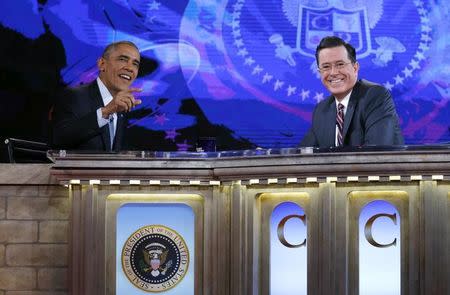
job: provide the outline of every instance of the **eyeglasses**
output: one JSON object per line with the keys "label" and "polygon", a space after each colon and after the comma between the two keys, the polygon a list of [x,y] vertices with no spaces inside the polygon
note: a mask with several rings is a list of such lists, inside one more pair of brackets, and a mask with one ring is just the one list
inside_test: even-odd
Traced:
{"label": "eyeglasses", "polygon": [[345,62],[341,61],[333,64],[323,64],[322,66],[318,67],[319,71],[323,73],[331,71],[333,67],[338,70],[344,69],[343,68],[347,65],[353,63],[351,62]]}

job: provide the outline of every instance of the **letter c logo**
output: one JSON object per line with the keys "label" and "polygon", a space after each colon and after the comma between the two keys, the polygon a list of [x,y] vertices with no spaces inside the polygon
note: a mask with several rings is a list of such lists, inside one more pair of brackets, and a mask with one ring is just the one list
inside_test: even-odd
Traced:
{"label": "letter c logo", "polygon": [[396,214],[391,214],[381,213],[373,216],[368,220],[365,226],[364,231],[366,238],[369,243],[375,247],[380,248],[385,248],[393,246],[397,245],[396,244],[397,238],[395,238],[393,242],[389,244],[381,244],[375,241],[375,240],[372,234],[372,227],[375,220],[381,217],[387,217],[391,219],[396,226],[397,222]]}
{"label": "letter c logo", "polygon": [[284,235],[284,228],[285,224],[289,219],[296,218],[300,219],[306,227],[306,216],[304,215],[298,215],[292,214],[294,215],[289,215],[283,218],[280,222],[277,229],[278,238],[283,245],[289,248],[298,248],[304,246],[306,246],[306,237],[304,240],[301,244],[297,244],[297,245],[289,243],[286,239]]}

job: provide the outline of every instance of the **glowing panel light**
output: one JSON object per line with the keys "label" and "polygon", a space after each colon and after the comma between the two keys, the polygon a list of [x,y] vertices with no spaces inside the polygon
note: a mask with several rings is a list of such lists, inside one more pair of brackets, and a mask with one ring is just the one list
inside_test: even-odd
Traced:
{"label": "glowing panel light", "polygon": [[396,208],[390,203],[385,201],[378,200],[368,203],[362,210],[359,219],[359,295],[401,295],[401,260],[400,227],[400,215]]}
{"label": "glowing panel light", "polygon": [[307,294],[307,242],[306,238],[307,230],[306,216],[303,209],[293,202],[284,202],[277,206],[273,211],[270,220],[270,295],[298,295]]}
{"label": "glowing panel light", "polygon": [[[136,295],[153,294],[178,295],[195,295],[194,279],[196,271],[195,260],[195,216],[194,212],[190,206],[179,203],[172,203],[168,204],[160,203],[126,203],[119,208],[117,212],[116,222],[117,226],[116,237],[116,294]],[[182,271],[187,271],[184,276],[174,275],[171,280],[159,275],[164,273],[156,273],[153,277],[148,275],[145,281],[142,277],[138,277],[139,272],[136,272],[130,276],[127,276],[126,272],[138,269],[145,273],[152,269],[147,265],[143,254],[136,254],[139,262],[135,268],[130,267],[126,268],[123,259],[127,243],[131,243],[130,249],[139,248],[140,244],[145,245],[142,249],[151,249],[164,248],[169,250],[166,255],[172,255],[172,259],[167,258],[169,264],[161,265],[161,269],[171,270],[177,263],[177,259],[174,259],[174,248],[169,248],[171,237],[176,232],[177,244],[182,239],[188,248],[189,266]],[[129,239],[141,229],[150,227],[160,229],[164,228],[168,231],[156,231],[155,234],[160,236],[160,240],[167,241],[167,243],[150,243],[151,239],[141,235],[140,238]],[[132,283],[140,281],[142,283]]]}

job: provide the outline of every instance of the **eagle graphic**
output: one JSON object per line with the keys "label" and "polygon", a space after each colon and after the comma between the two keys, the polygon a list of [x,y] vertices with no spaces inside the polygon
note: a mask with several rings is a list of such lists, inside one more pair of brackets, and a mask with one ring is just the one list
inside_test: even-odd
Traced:
{"label": "eagle graphic", "polygon": [[142,250],[144,263],[142,270],[146,273],[150,272],[153,277],[159,276],[160,274],[165,275],[166,273],[172,265],[172,260],[170,260],[166,263],[167,258],[170,250],[163,250],[162,248],[158,248],[149,250],[145,249]]}

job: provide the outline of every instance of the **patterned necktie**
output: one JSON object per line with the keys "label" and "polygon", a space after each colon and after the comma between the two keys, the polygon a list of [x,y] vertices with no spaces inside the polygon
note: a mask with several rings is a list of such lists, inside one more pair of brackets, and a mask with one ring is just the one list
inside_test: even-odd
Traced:
{"label": "patterned necktie", "polygon": [[115,116],[111,115],[109,117],[109,123],[108,121],[110,136],[111,150],[113,150],[113,146],[115,134],[114,125],[114,117]]}
{"label": "patterned necktie", "polygon": [[336,118],[336,123],[338,132],[337,135],[337,141],[338,145],[336,146],[343,146],[343,135],[344,117],[344,105],[340,103],[338,105],[338,110]]}

